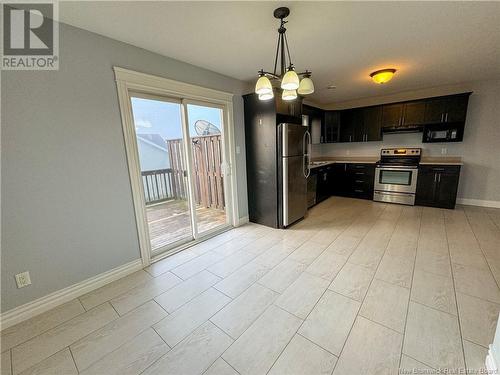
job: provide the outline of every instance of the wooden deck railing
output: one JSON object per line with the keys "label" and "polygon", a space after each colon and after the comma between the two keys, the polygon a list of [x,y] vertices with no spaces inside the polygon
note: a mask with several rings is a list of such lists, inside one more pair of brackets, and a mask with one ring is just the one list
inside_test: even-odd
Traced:
{"label": "wooden deck railing", "polygon": [[[224,182],[221,168],[222,152],[221,136],[217,135],[192,137],[192,141],[195,196],[196,204],[208,208],[224,209],[225,205],[224,198]],[[166,169],[147,171],[142,171],[142,175],[146,204],[151,204],[173,199],[187,199],[187,175],[181,139],[167,140],[170,164],[170,168]]]}

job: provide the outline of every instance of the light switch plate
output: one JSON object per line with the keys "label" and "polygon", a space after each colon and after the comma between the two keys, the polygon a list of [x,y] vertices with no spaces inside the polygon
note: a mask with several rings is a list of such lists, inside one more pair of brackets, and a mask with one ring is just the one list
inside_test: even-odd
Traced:
{"label": "light switch plate", "polygon": [[31,285],[31,281],[29,271],[26,271],[15,275],[16,283],[17,283],[17,287],[20,288],[30,285]]}

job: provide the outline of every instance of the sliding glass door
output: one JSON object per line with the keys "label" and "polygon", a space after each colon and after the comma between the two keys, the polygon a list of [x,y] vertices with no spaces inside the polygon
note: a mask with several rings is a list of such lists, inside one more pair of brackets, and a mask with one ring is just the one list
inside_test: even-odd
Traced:
{"label": "sliding glass door", "polygon": [[223,112],[220,108],[204,105],[186,104],[192,160],[193,170],[195,210],[195,219],[199,236],[226,224],[227,220],[226,211],[224,185],[224,142],[222,131]]}
{"label": "sliding glass door", "polygon": [[151,256],[159,255],[221,229],[229,224],[226,213],[227,199],[224,188],[224,171],[225,159],[223,129],[223,109],[214,105],[195,103],[139,93],[131,93],[130,98],[142,185],[146,226],[148,227]]}

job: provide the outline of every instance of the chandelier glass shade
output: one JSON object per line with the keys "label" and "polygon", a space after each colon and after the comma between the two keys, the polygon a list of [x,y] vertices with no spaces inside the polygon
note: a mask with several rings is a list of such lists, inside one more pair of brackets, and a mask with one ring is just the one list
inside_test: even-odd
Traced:
{"label": "chandelier glass shade", "polygon": [[[272,90],[282,89],[282,100],[294,100],[299,95],[304,96],[314,93],[314,85],[311,76],[311,72],[307,70],[305,72],[297,73],[291,60],[286,33],[286,28],[283,26],[288,22],[284,20],[289,14],[290,10],[285,7],[281,7],[274,10],[274,17],[280,20],[280,26],[278,30],[278,40],[275,58],[274,70],[271,72],[264,71],[263,69],[259,71],[259,77],[255,86],[255,93],[259,95],[259,100],[270,100],[274,95]],[[279,63],[279,74],[278,71],[278,61]]]}
{"label": "chandelier glass shade", "polygon": [[257,82],[255,88],[255,93],[259,95],[267,94],[272,93],[273,90],[272,85],[269,79],[264,75],[257,80]]}
{"label": "chandelier glass shade", "polygon": [[297,94],[296,90],[290,90],[284,89],[282,93],[282,99],[286,101],[294,100],[297,98]]}

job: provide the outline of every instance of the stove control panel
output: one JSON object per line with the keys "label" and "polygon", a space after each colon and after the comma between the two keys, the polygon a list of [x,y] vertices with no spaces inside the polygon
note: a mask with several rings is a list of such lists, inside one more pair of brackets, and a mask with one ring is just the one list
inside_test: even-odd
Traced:
{"label": "stove control panel", "polygon": [[381,152],[381,156],[420,156],[421,154],[421,148],[391,148],[389,149],[382,149]]}

